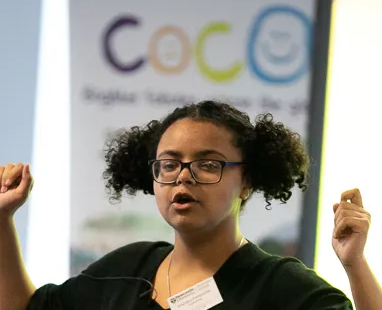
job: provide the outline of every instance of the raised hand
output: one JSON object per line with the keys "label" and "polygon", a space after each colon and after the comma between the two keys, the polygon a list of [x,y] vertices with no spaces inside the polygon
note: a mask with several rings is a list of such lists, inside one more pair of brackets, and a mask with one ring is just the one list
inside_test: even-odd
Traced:
{"label": "raised hand", "polygon": [[334,250],[344,267],[351,267],[365,260],[364,255],[364,249],[367,239],[368,232],[371,220],[370,214],[365,210],[363,206],[361,194],[357,188],[352,190],[346,191],[341,195],[341,202],[334,204],[333,209],[335,215],[334,219],[335,227],[334,227],[332,243]]}
{"label": "raised hand", "polygon": [[31,175],[29,165],[19,164],[15,165],[13,164],[9,164],[6,166],[0,166],[0,216],[6,215],[7,216],[12,216],[20,206],[24,204],[27,199],[29,194],[32,189],[33,185],[33,179]]}

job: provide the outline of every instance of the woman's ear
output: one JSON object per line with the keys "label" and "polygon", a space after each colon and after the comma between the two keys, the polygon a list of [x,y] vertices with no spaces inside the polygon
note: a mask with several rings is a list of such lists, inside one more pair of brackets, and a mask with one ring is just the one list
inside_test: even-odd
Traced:
{"label": "woman's ear", "polygon": [[248,186],[244,187],[242,191],[241,190],[240,198],[243,200],[247,200],[250,196],[252,194],[253,190],[251,187],[246,187]]}

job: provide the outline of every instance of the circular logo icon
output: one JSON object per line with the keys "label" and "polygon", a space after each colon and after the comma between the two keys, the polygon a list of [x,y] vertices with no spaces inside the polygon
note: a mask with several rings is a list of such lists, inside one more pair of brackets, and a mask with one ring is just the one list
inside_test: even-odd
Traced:
{"label": "circular logo icon", "polygon": [[265,81],[271,83],[290,83],[296,81],[301,77],[309,70],[311,51],[311,47],[312,27],[310,19],[301,11],[295,8],[284,6],[277,6],[265,9],[258,15],[251,30],[247,53],[250,68],[255,75]]}

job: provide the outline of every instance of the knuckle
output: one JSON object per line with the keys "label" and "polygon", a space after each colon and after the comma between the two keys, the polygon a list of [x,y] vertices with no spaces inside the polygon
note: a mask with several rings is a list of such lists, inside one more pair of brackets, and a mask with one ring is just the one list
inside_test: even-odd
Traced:
{"label": "knuckle", "polygon": [[351,212],[351,211],[343,209],[342,212],[342,217],[345,218],[346,218],[352,215]]}
{"label": "knuckle", "polygon": [[342,216],[347,213],[348,209],[347,208],[346,209],[347,205],[343,205],[339,208],[338,213],[341,217]]}
{"label": "knuckle", "polygon": [[344,223],[345,224],[349,223],[349,219],[350,219],[348,215],[348,214],[343,213],[338,219],[339,224],[340,223]]}
{"label": "knuckle", "polygon": [[349,206],[347,202],[346,201],[342,201],[339,207],[338,206],[338,211],[342,212],[341,213],[345,211],[348,207]]}

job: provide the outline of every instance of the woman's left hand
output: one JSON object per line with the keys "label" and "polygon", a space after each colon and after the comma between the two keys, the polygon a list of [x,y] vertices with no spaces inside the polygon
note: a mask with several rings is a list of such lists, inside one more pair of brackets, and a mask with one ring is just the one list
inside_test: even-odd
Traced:
{"label": "woman's left hand", "polygon": [[365,261],[364,253],[364,249],[367,239],[368,232],[371,220],[370,214],[366,211],[363,206],[361,194],[357,188],[352,190],[346,191],[341,195],[341,202],[334,204],[333,209],[335,216],[334,222],[335,224],[333,235],[332,243],[334,250],[345,269],[351,268]]}

